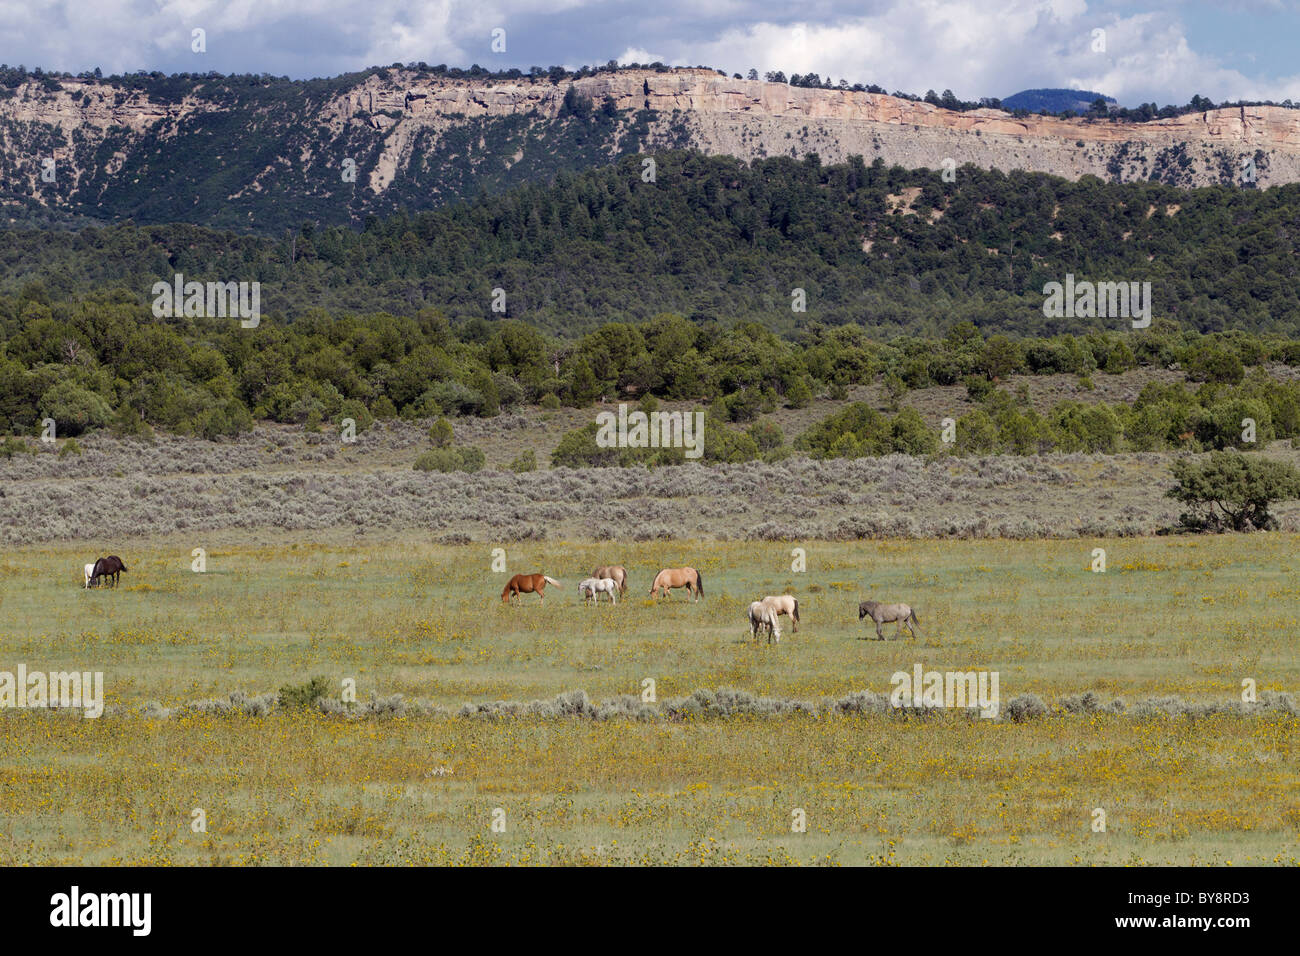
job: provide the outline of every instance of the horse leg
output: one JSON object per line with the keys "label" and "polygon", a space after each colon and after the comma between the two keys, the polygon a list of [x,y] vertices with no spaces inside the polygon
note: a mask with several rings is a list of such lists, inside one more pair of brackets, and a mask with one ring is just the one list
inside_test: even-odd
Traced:
{"label": "horse leg", "polygon": [[879,619],[874,623],[876,623],[876,628],[879,640],[884,641],[885,639],[883,635],[882,627],[882,623]]}

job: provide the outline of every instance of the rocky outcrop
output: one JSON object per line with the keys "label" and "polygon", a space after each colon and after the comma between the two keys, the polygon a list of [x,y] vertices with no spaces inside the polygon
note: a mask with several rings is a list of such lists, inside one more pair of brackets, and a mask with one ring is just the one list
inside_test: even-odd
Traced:
{"label": "rocky outcrop", "polygon": [[[1300,181],[1300,111],[1278,107],[1227,108],[1141,124],[1015,116],[994,109],[958,112],[890,96],[844,90],[811,89],[729,78],[710,70],[622,71],[555,84],[543,77],[512,82],[451,80],[396,69],[370,73],[330,98],[291,114],[281,163],[257,165],[230,199],[261,194],[265,177],[283,175],[283,164],[322,167],[300,169],[305,182],[337,181],[340,156],[367,155],[358,179],[375,198],[411,173],[420,152],[435,148],[449,130],[470,121],[522,116],[540,126],[563,121],[569,87],[598,108],[617,110],[620,129],[642,120],[640,148],[687,147],[747,159],[814,154],[831,163],[856,155],[914,168],[972,164],[986,168],[1031,170],[1075,178],[1088,174],[1119,181],[1154,179],[1181,186],[1241,182],[1244,163],[1260,186]],[[146,94],[100,80],[60,80],[56,90],[31,81],[0,101],[0,147],[16,172],[0,193],[0,203],[73,204],[83,175],[94,180],[98,196],[107,194],[119,170],[129,176],[135,147],[147,139],[165,142],[183,128],[230,107],[204,95],[211,82],[175,102],[154,102]],[[53,156],[70,179],[65,189],[46,190],[38,180],[42,159]],[[220,142],[221,161],[228,164],[247,143]],[[499,159],[508,169],[527,147],[516,143]],[[619,147],[618,134],[602,147],[611,158]],[[265,133],[262,116],[243,120]],[[447,196],[433,183],[430,202]],[[95,198],[79,197],[83,208]]]}

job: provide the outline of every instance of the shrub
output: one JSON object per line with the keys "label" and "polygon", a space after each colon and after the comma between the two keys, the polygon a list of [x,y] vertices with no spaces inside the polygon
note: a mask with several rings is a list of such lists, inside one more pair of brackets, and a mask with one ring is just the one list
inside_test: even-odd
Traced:
{"label": "shrub", "polygon": [[485,462],[485,456],[481,449],[473,446],[442,448],[423,453],[416,460],[412,466],[418,471],[436,471],[445,473],[457,471],[476,472],[482,468]]}
{"label": "shrub", "polygon": [[1287,463],[1229,452],[1215,452],[1205,462],[1177,461],[1170,468],[1178,484],[1167,492],[1167,496],[1191,507],[1191,511],[1179,516],[1184,529],[1202,531],[1248,531],[1274,527],[1276,523],[1268,509],[1277,501],[1300,498],[1300,472]]}
{"label": "shrub", "polygon": [[988,378],[982,376],[970,375],[963,380],[966,387],[968,396],[972,401],[981,402],[985,400],[995,388],[994,383]]}
{"label": "shrub", "polygon": [[15,454],[26,453],[34,453],[27,442],[19,438],[11,436],[5,439],[4,443],[0,443],[0,456],[10,460]]}
{"label": "shrub", "polygon": [[53,385],[41,395],[40,406],[44,415],[54,419],[60,434],[77,435],[89,428],[96,428],[108,425],[113,419],[111,406],[101,396],[68,380],[64,380]]}
{"label": "shrub", "polygon": [[784,435],[779,426],[769,420],[754,422],[746,432],[755,443],[760,452],[766,453],[780,447],[784,442]]}
{"label": "shrub", "polygon": [[375,417],[362,401],[354,399],[349,399],[343,402],[335,418],[335,424],[341,424],[344,419],[351,418],[355,423],[355,427],[358,434],[362,433],[374,423]]}
{"label": "shrub", "polygon": [[1245,374],[1243,364],[1236,351],[1209,344],[1203,344],[1188,355],[1183,364],[1190,380],[1234,384],[1241,382]]}
{"label": "shrub", "polygon": [[454,440],[454,430],[450,422],[444,417],[440,417],[431,427],[429,431],[429,437],[434,448],[447,448],[451,446]]}
{"label": "shrub", "polygon": [[317,676],[304,683],[296,685],[288,684],[281,687],[278,694],[278,700],[281,707],[293,710],[304,710],[315,706],[317,699],[330,696],[331,688],[327,679],[321,676]]}
{"label": "shrub", "polygon": [[512,460],[509,466],[510,470],[514,472],[519,473],[535,471],[537,467],[536,456],[533,450],[529,449]]}

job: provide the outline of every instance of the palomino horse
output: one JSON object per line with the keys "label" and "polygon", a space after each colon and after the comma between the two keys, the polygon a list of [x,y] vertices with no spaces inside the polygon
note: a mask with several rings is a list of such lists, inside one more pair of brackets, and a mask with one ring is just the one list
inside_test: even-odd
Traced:
{"label": "palomino horse", "polygon": [[697,570],[691,567],[664,569],[659,572],[654,579],[649,594],[653,598],[658,590],[662,596],[668,595],[670,589],[684,587],[688,588],[688,593],[694,595],[694,600],[698,601],[703,595],[702,575]]}
{"label": "palomino horse", "polygon": [[625,594],[627,590],[626,577],[626,572],[624,566],[602,566],[594,569],[591,576],[597,579],[613,579],[617,584],[621,593]]}
{"label": "palomino horse", "polygon": [[113,588],[117,586],[120,573],[128,571],[121,558],[115,555],[109,555],[96,561],[90,575],[91,583],[102,577],[111,579]]}
{"label": "palomino horse", "polygon": [[756,640],[760,629],[766,629],[768,633],[768,644],[772,643],[773,639],[779,644],[780,634],[778,619],[779,615],[765,600],[752,602],[748,610],[748,616],[750,624],[752,637]]}
{"label": "palomino horse", "polygon": [[912,624],[919,626],[919,620],[911,607],[904,603],[885,604],[873,601],[862,601],[859,607],[859,619],[861,620],[869,616],[875,623],[878,639],[883,640],[882,623],[898,622],[897,633],[901,637],[902,628],[906,626],[913,639],[917,636]]}
{"label": "palomino horse", "polygon": [[799,613],[799,604],[797,599],[790,595],[781,595],[777,596],[767,596],[762,599],[763,603],[772,608],[778,616],[783,614],[791,616],[794,632],[798,633]]}
{"label": "palomino horse", "polygon": [[609,595],[611,603],[617,604],[618,585],[616,581],[610,577],[600,578],[593,577],[582,580],[578,586],[584,597],[584,603],[590,599],[599,603],[599,594],[603,592]]}
{"label": "palomino horse", "polygon": [[502,591],[501,598],[502,602],[508,602],[511,597],[519,596],[523,593],[537,593],[540,600],[544,601],[544,590],[547,583],[560,587],[560,582],[541,573],[531,574],[532,575],[518,574],[512,577]]}

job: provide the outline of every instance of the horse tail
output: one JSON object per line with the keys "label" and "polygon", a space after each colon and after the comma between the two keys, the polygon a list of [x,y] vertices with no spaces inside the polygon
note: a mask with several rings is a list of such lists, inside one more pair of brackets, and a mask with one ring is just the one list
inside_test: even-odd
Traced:
{"label": "horse tail", "polygon": [[795,599],[792,617],[795,622],[800,622],[799,613],[799,606],[798,599]]}
{"label": "horse tail", "polygon": [[919,620],[914,610],[909,607],[909,617],[912,623],[915,623],[919,628]]}
{"label": "horse tail", "polygon": [[561,582],[548,576],[543,575],[544,581],[549,584],[556,586],[561,586]]}
{"label": "horse tail", "polygon": [[702,577],[702,573],[697,570],[696,573],[697,578],[696,583],[698,592],[701,597],[704,596],[704,590]]}

